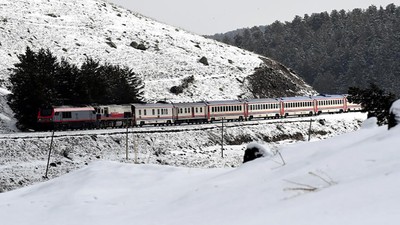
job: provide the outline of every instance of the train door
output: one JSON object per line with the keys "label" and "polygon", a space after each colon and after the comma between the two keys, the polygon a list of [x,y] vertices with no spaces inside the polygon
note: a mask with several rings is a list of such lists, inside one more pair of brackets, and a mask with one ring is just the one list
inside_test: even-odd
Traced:
{"label": "train door", "polygon": [[[191,108],[192,118],[195,118],[195,107],[193,107]],[[196,107],[196,109],[197,109],[197,108]]]}
{"label": "train door", "polygon": [[109,108],[108,107],[104,107],[104,114],[107,118],[109,115]]}
{"label": "train door", "polygon": [[282,101],[278,102],[280,103],[280,115],[281,117],[285,115],[285,103]]}
{"label": "train door", "polygon": [[315,116],[318,112],[319,108],[318,100],[314,99],[314,110]]}
{"label": "train door", "polygon": [[244,103],[242,107],[243,107],[243,111],[242,111],[244,115],[244,118],[247,119],[249,115],[249,104],[248,103]]}

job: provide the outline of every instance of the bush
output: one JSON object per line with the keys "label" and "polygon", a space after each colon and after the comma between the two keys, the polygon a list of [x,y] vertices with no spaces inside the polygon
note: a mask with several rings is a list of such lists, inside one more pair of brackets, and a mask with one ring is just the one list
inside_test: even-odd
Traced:
{"label": "bush", "polygon": [[183,87],[181,86],[174,86],[170,88],[170,92],[177,95],[178,94],[183,93]]}
{"label": "bush", "polygon": [[209,65],[207,58],[203,56],[204,57],[200,58],[199,62],[207,66]]}
{"label": "bush", "polygon": [[182,80],[182,84],[177,86],[174,86],[170,88],[170,92],[177,95],[178,94],[183,93],[183,91],[184,89],[189,87],[189,84],[193,83],[194,81],[195,80],[193,75],[192,75],[188,77],[187,77]]}
{"label": "bush", "polygon": [[348,91],[349,96],[348,97],[349,102],[361,104],[362,110],[368,112],[368,115],[375,116],[377,117],[379,126],[388,123],[389,110],[391,105],[395,99],[395,94],[386,92],[379,88],[376,84],[370,83],[370,88],[362,89],[355,87],[350,87]]}

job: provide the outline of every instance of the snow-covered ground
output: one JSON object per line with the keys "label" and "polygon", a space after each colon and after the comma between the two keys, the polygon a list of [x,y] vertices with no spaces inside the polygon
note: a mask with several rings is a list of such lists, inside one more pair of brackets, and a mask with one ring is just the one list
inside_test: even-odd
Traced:
{"label": "snow-covered ground", "polygon": [[[86,166],[88,163],[99,160],[108,160],[120,162],[135,162],[143,164],[157,164],[198,168],[209,168],[238,167],[242,162],[245,144],[252,141],[264,143],[269,143],[271,149],[276,150],[284,143],[291,143],[308,140],[310,124],[309,120],[313,119],[311,130],[311,141],[318,140],[353,131],[359,129],[361,121],[365,120],[366,114],[360,113],[346,113],[348,114],[326,115],[309,118],[294,118],[283,120],[261,120],[239,123],[224,123],[224,158],[221,158],[221,123],[201,125],[180,126],[131,128],[128,131],[128,160],[126,160],[126,129],[90,130],[66,132],[55,132],[51,160],[52,166],[49,171],[49,177],[53,178]],[[22,133],[0,134],[0,169],[2,173],[0,180],[0,192],[18,188],[43,181],[42,177],[45,173],[49,148],[51,141],[51,132],[33,133]]]}
{"label": "snow-covered ground", "polygon": [[378,224],[395,225],[400,221],[399,194],[400,166],[398,154],[400,127],[389,130],[385,127],[366,126],[362,129],[321,141],[304,142],[288,145],[282,145],[278,148],[284,160],[284,164],[278,155],[258,159],[234,168],[218,168],[210,169],[178,167],[163,165],[121,163],[100,160],[71,173],[36,185],[0,194],[0,213],[1,223],[9,225],[29,224],[33,225],[60,224],[97,224],[138,224],[205,225],[234,224],[325,225],[349,224],[354,225],[374,225]]}
{"label": "snow-covered ground", "polygon": [[[3,58],[0,62],[0,85],[9,77],[10,71],[14,64],[19,62],[17,56],[25,53],[26,46],[35,51],[41,48],[49,49],[59,59],[63,57],[73,63],[79,65],[88,57],[112,64],[124,65],[130,68],[143,79],[145,85],[144,96],[146,100],[197,101],[201,100],[234,99],[243,94],[248,94],[249,90],[243,85],[244,78],[254,73],[254,69],[264,64],[259,55],[231,46],[217,42],[172,26],[159,22],[102,0],[82,0],[78,1],[64,0],[0,0],[0,54]],[[316,93],[307,85],[294,74],[289,74],[281,70],[282,77],[287,78],[300,85],[301,94]],[[173,94],[169,91],[171,87],[181,85],[183,79],[190,76],[194,76],[194,82],[180,95]],[[132,47],[132,43],[143,44],[147,50],[142,50]],[[206,57],[209,65],[207,66],[199,62],[202,57]]]}

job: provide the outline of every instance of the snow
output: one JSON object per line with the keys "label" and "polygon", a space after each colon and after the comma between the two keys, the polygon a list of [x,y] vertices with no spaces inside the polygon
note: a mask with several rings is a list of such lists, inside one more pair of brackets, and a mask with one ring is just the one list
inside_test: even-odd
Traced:
{"label": "snow", "polygon": [[264,157],[270,157],[274,155],[274,153],[270,150],[268,146],[255,142],[252,142],[247,145],[246,149],[250,149],[254,148],[258,149],[258,152],[263,154],[261,155]]}
{"label": "snow", "polygon": [[[264,64],[259,55],[200,36],[186,31],[154,20],[102,0],[82,0],[78,1],[62,0],[37,1],[23,0],[2,0],[0,6],[1,12],[0,19],[0,53],[3,57],[0,63],[0,84],[9,77],[10,69],[19,61],[17,56],[24,53],[28,46],[34,51],[43,48],[48,49],[59,59],[63,57],[72,63],[79,65],[88,57],[105,62],[129,67],[144,81],[144,96],[147,101],[165,100],[177,102],[222,99],[236,99],[239,95],[248,94],[248,88],[242,83],[245,78],[254,73],[254,69]],[[169,91],[171,87],[180,85],[183,79],[193,75],[195,80],[182,94],[178,95],[173,94]],[[301,94],[306,95],[316,93],[309,85],[301,84]],[[143,51],[130,46],[132,42],[145,45],[147,49]],[[198,62],[201,57],[206,57],[209,63],[209,67]],[[294,73],[288,79],[299,78]],[[115,44],[115,48],[108,45],[110,41]],[[282,71],[282,76],[289,76]]]}
{"label": "snow", "polygon": [[366,129],[378,127],[378,123],[377,123],[378,121],[376,117],[371,117],[367,119],[362,123],[361,127],[362,129]]}
{"label": "snow", "polygon": [[355,225],[398,224],[400,214],[398,189],[400,177],[400,165],[398,159],[398,152],[400,128],[396,127],[390,130],[385,127],[375,127],[345,134],[321,141],[305,142],[280,146],[280,152],[286,163],[285,165],[278,163],[278,156],[261,158],[233,168],[203,169],[143,164],[122,163],[99,160],[68,174],[39,184],[0,194],[0,215],[3,224],[41,224],[172,224],[176,225],[197,224],[235,224],[326,225],[349,224]]}
{"label": "snow", "polygon": [[389,112],[394,114],[395,116],[395,121],[396,119],[397,123],[400,123],[400,99],[397,100],[393,102],[389,111]]}

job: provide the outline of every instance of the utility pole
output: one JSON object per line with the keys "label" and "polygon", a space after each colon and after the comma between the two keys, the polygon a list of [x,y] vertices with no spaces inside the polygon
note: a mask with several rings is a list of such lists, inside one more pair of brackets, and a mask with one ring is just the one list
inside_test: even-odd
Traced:
{"label": "utility pole", "polygon": [[308,137],[308,141],[310,141],[311,135],[312,121],[314,120],[310,119],[309,133]]}
{"label": "utility pole", "polygon": [[221,140],[221,157],[224,158],[224,152],[223,154],[224,148],[223,149],[224,143],[224,117],[222,117],[222,128],[221,126],[222,130],[221,128],[222,133]]}
{"label": "utility pole", "polygon": [[51,140],[49,148],[49,151],[47,165],[46,170],[44,178],[46,178],[47,180],[48,176],[48,172],[50,161],[51,153],[53,144],[54,134],[55,133],[54,128],[52,132]]}
{"label": "utility pole", "polygon": [[128,117],[126,120],[126,160],[128,160],[129,159],[128,154]]}
{"label": "utility pole", "polygon": [[138,162],[138,139],[137,141],[138,138],[135,139],[133,135],[134,141],[134,147],[135,157],[135,161],[134,161],[136,165]]}

